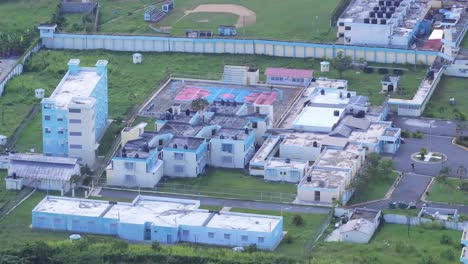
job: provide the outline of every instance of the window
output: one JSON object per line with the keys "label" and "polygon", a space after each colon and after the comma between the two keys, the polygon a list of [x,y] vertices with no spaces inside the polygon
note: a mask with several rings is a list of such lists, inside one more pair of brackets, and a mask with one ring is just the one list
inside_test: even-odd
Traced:
{"label": "window", "polygon": [[177,160],[184,160],[184,153],[174,153],[174,159]]}
{"label": "window", "polygon": [[248,236],[242,235],[241,237],[241,241],[248,241]]}
{"label": "window", "polygon": [[344,22],[340,22],[339,25],[340,26],[344,26]]}
{"label": "window", "polygon": [[45,128],[45,133],[49,134],[50,132],[51,134],[51,129],[49,128]]}
{"label": "window", "polygon": [[339,37],[344,37],[344,33],[339,33]]}
{"label": "window", "polygon": [[232,164],[233,162],[233,158],[230,156],[223,156],[222,159],[222,163],[227,164]]}
{"label": "window", "polygon": [[51,120],[51,116],[49,115],[45,115],[44,118],[44,120],[48,121]]}
{"label": "window", "polygon": [[158,144],[160,146],[164,145],[163,144],[163,139],[159,139]]}
{"label": "window", "polygon": [[82,134],[82,132],[70,132],[69,135],[72,136],[81,136]]}
{"label": "window", "polygon": [[183,174],[185,169],[185,166],[180,165],[176,165],[175,167],[174,165],[174,169],[175,173],[179,174]]}
{"label": "window", "polygon": [[70,144],[70,149],[82,149],[82,145],[76,144]]}
{"label": "window", "polygon": [[81,109],[77,109],[71,108],[69,109],[69,113],[81,113]]}
{"label": "window", "polygon": [[54,227],[59,227],[61,223],[61,219],[59,218],[54,218]]}
{"label": "window", "polygon": [[132,162],[125,162],[124,165],[125,169],[129,170],[133,170],[134,169],[134,165],[136,165]]}
{"label": "window", "polygon": [[258,237],[258,243],[264,243],[264,237]]}
{"label": "window", "polygon": [[222,144],[222,150],[223,152],[232,153],[233,151],[233,145],[231,144]]}
{"label": "window", "polygon": [[134,175],[125,175],[125,183],[128,184],[135,184],[136,182],[136,176]]}
{"label": "window", "polygon": [[189,230],[183,230],[182,233],[182,235],[186,237],[189,236]]}
{"label": "window", "polygon": [[346,26],[345,29],[346,30],[351,30],[351,27],[350,26]]}
{"label": "window", "polygon": [[208,238],[214,238],[215,236],[216,235],[212,232],[208,232]]}
{"label": "window", "polygon": [[57,116],[57,121],[61,122],[62,120],[63,122],[63,116]]}
{"label": "window", "polygon": [[43,107],[43,109],[51,109],[52,107],[52,105],[48,104],[44,104]]}
{"label": "window", "polygon": [[62,128],[58,128],[57,133],[60,134],[64,134],[64,129]]}
{"label": "window", "polygon": [[231,234],[224,234],[224,239],[229,240],[231,238]]}
{"label": "window", "polygon": [[320,191],[315,191],[314,196],[314,200],[316,201],[320,201]]}
{"label": "window", "polygon": [[72,124],[81,124],[81,119],[71,119],[68,121]]}

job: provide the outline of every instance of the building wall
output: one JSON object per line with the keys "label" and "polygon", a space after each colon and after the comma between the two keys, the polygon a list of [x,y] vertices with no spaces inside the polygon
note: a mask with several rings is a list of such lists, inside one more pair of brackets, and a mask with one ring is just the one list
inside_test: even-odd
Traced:
{"label": "building wall", "polygon": [[266,166],[265,169],[265,174],[264,179],[268,181],[289,182],[297,183],[304,177],[305,173],[306,172],[304,168],[300,169],[291,168],[287,167],[270,167]]}
{"label": "building wall", "polygon": [[[427,64],[431,64],[438,55],[438,52],[400,49],[369,47],[348,46],[332,44],[324,44],[259,40],[215,39],[196,39],[141,36],[94,35],[66,34],[46,34],[44,29],[43,32],[41,31],[42,42],[47,48],[58,49],[84,49],[88,50],[101,49],[121,51],[158,52],[177,52],[200,53],[223,53],[261,55],[266,55],[282,57],[309,58],[321,58],[324,56],[331,58],[335,56],[338,50],[343,50],[347,56],[351,56],[355,60],[363,58],[370,62],[391,63],[404,63],[415,64],[420,60]],[[377,56],[377,52],[382,52],[384,56]],[[364,56],[363,56],[357,52],[364,51]],[[393,60],[397,57],[397,61]]]}
{"label": "building wall", "polygon": [[[96,160],[96,133],[95,120],[93,117],[97,116],[95,104],[80,104],[70,103],[68,111],[68,129],[69,133],[68,152],[68,157],[78,158],[79,161],[90,166],[94,164]],[[71,136],[75,133],[81,133],[81,135],[75,136]],[[69,110],[80,111],[78,114]]]}
{"label": "building wall", "polygon": [[[208,159],[207,154],[207,145],[205,141],[197,150],[189,150],[168,148],[164,148],[163,152],[164,170],[164,176],[175,177],[196,177],[204,171]],[[183,154],[183,160],[175,160],[175,153]],[[179,165],[183,167],[183,172],[177,171]]]}
{"label": "building wall", "polygon": [[267,76],[266,82],[267,84],[282,85],[302,86],[306,86],[310,82],[312,78],[300,78],[284,77],[280,77],[280,79],[270,76]]}
{"label": "building wall", "polygon": [[[107,181],[107,185],[119,186],[134,187],[152,188],[159,182],[163,175],[164,166],[162,161],[157,159],[157,151],[153,151],[151,157],[145,160],[137,159],[114,157],[112,160],[111,165],[106,169]],[[134,164],[132,169],[128,169],[128,165],[126,168],[126,163],[132,163]]]}
{"label": "building wall", "polygon": [[[310,202],[333,203],[339,199],[343,191],[343,186],[339,186],[339,187],[335,189],[329,188],[324,188],[308,186],[303,184],[299,184],[298,186],[297,195],[297,199],[301,201]],[[315,191],[319,191],[320,193],[320,201],[315,201]]]}
{"label": "building wall", "polygon": [[280,152],[279,156],[282,158],[300,159],[305,160],[313,161],[317,158],[320,153],[321,149],[321,146],[319,142],[317,146],[317,148],[304,146],[300,146],[283,144],[280,145]]}
{"label": "building wall", "polygon": [[[96,99],[95,108],[95,138],[100,139],[103,135],[107,127],[108,119],[108,88],[107,69],[105,66],[101,74],[100,73],[101,77],[96,86],[90,96]],[[102,67],[101,65],[97,67]]]}
{"label": "building wall", "polygon": [[68,114],[66,110],[56,108],[54,100],[42,100],[42,126],[43,154],[51,156],[57,156],[68,157]]}
{"label": "building wall", "polygon": [[[391,34],[391,26],[389,25],[363,24],[365,23],[345,23],[345,26],[351,27],[351,30],[344,30],[345,38],[350,38],[350,42],[346,42],[347,44],[356,45],[388,45],[390,40],[389,37]],[[380,36],[377,39],[376,36]]]}
{"label": "building wall", "polygon": [[[254,154],[255,150],[254,142],[255,140],[255,134],[251,130],[248,137],[244,140],[236,140],[229,138],[222,139],[216,138],[211,139],[210,144],[210,165],[215,167],[232,168],[244,168],[248,163]],[[232,145],[232,152],[223,151],[223,145]]]}

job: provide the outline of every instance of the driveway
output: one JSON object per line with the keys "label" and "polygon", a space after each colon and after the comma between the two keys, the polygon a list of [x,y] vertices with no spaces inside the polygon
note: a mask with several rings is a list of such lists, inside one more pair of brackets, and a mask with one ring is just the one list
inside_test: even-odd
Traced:
{"label": "driveway", "polygon": [[398,127],[404,130],[414,131],[419,130],[425,134],[429,134],[443,136],[450,136],[452,137],[456,136],[456,128],[458,121],[443,120],[422,118],[398,117],[394,117],[392,121],[395,127]]}
{"label": "driveway", "polygon": [[[401,145],[398,151],[393,158],[397,170],[407,172],[413,172],[411,164],[415,162],[415,168],[414,173],[432,176],[437,176],[442,166],[448,166],[451,170],[451,176],[456,176],[456,170],[458,166],[463,165],[467,168],[468,162],[468,151],[467,151],[460,147],[452,144],[452,137],[429,135],[424,135],[424,139],[418,139],[410,138],[406,139],[406,143]],[[447,156],[447,161],[438,163],[422,163],[411,160],[411,154],[418,152],[422,149],[420,148],[425,148],[429,151],[441,152]],[[468,175],[464,176],[468,178]]]}
{"label": "driveway", "polygon": [[[141,193],[145,195],[164,197],[184,199],[189,199],[200,200],[201,205],[206,206],[217,206],[249,209],[273,211],[279,211],[301,213],[328,214],[329,210],[328,208],[284,204],[280,204],[260,202],[236,200],[224,199],[219,198],[199,197],[179,195],[175,195],[151,193]],[[114,198],[118,198],[133,199],[138,195],[138,192],[117,190],[112,190],[103,188],[99,193],[102,197],[110,199]]]}
{"label": "driveway", "polygon": [[427,187],[430,182],[432,177],[428,176],[410,173],[406,173],[403,177],[398,185],[390,197],[389,201],[393,201],[416,202],[420,200],[420,198],[424,193]]}

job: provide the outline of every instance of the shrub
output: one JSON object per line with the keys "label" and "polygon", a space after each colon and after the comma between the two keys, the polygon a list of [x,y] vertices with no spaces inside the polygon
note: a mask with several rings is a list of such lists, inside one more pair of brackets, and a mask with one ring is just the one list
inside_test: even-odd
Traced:
{"label": "shrub", "polygon": [[407,130],[402,130],[401,133],[401,137],[406,138],[407,138],[411,137],[411,133]]}
{"label": "shrub", "polygon": [[460,186],[460,190],[464,192],[468,192],[468,184],[467,182],[463,182]]}
{"label": "shrub", "polygon": [[426,256],[424,257],[423,257],[419,263],[422,264],[436,264],[439,262],[435,260],[434,257],[430,256]]}
{"label": "shrub", "polygon": [[292,220],[292,224],[293,224],[297,226],[302,226],[304,224],[304,220],[302,216],[298,214],[294,215],[294,216]]}
{"label": "shrub", "polygon": [[455,259],[455,255],[453,251],[449,249],[446,250],[440,253],[440,257],[443,259],[446,259],[450,261],[454,261]]}
{"label": "shrub", "polygon": [[435,221],[429,223],[425,223],[421,224],[421,228],[422,227],[426,229],[433,230],[439,230],[444,229],[444,226],[441,224],[437,222],[433,222]]}
{"label": "shrub", "polygon": [[419,139],[423,138],[423,133],[419,130],[415,131],[417,132],[412,133],[412,137],[414,138],[418,138]]}
{"label": "shrub", "polygon": [[294,240],[293,236],[288,233],[284,236],[283,241],[287,244],[291,244]]}
{"label": "shrub", "polygon": [[157,251],[159,251],[161,248],[161,246],[159,242],[155,241],[153,242],[152,242],[151,246],[152,250]]}
{"label": "shrub", "polygon": [[258,251],[258,249],[256,245],[257,244],[252,244],[248,246],[246,250],[246,252],[251,253]]}
{"label": "shrub", "polygon": [[379,68],[378,71],[380,74],[388,74],[389,72],[390,71],[386,68]]}
{"label": "shrub", "polygon": [[449,235],[443,234],[440,239],[440,244],[445,245],[449,245],[453,244],[453,242],[451,238],[452,237],[447,236]]}

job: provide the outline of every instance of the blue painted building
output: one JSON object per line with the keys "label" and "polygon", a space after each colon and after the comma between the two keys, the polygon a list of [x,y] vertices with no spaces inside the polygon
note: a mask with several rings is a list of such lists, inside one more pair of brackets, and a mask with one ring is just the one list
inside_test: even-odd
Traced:
{"label": "blue painted building", "polygon": [[175,136],[170,141],[163,149],[164,173],[165,176],[176,177],[196,177],[204,172],[208,157],[208,152],[206,138]]}
{"label": "blue painted building", "polygon": [[108,235],[114,235],[127,240],[139,242],[150,242],[155,241],[165,244],[173,244],[181,242],[194,243],[232,247],[237,246],[248,246],[255,243],[258,248],[265,250],[274,250],[280,242],[283,236],[283,218],[279,216],[262,215],[216,211],[198,209],[200,202],[196,200],[189,200],[147,196],[138,196],[132,203],[112,203],[107,201],[47,196],[32,210],[32,227],[57,231],[67,231],[77,233],[86,233]]}
{"label": "blue painted building", "polygon": [[93,165],[96,159],[96,155],[95,151],[98,146],[98,142],[106,130],[108,122],[107,69],[107,61],[103,60],[99,60],[94,68],[88,67],[80,67],[80,61],[77,59],[71,59],[68,64],[68,71],[49,98],[44,98],[42,102],[43,152],[46,156],[57,156],[78,158],[79,162],[84,164]]}

